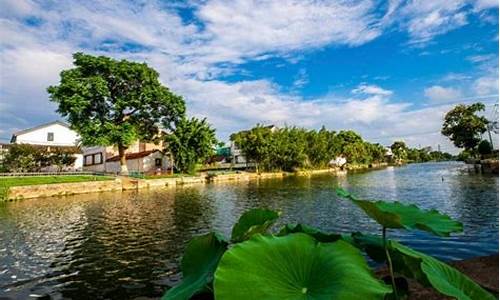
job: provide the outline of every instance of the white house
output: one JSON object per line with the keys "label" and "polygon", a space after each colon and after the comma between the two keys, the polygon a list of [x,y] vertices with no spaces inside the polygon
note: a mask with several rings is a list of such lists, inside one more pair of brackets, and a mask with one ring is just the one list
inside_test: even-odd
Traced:
{"label": "white house", "polygon": [[[127,148],[126,153],[127,168],[129,172],[138,172],[147,174],[164,173],[171,170],[171,165],[168,156],[162,151],[163,147],[161,144],[157,145],[153,143],[146,143],[138,141]],[[110,146],[96,146],[92,147],[83,147],[83,170],[110,173],[119,173],[121,169],[120,165],[120,161],[116,147]]]}
{"label": "white house", "polygon": [[24,144],[51,146],[78,146],[79,135],[74,131],[70,129],[69,125],[61,121],[55,121],[48,123],[39,125],[35,127],[15,132],[12,136],[11,143]]}
{"label": "white house", "polygon": [[[13,144],[28,144],[42,146],[46,146],[50,152],[50,147],[55,147],[62,148],[66,147],[70,148],[74,147],[78,147],[79,141],[79,137],[77,133],[70,129],[69,125],[61,121],[54,121],[16,132],[12,135],[11,142]],[[83,165],[83,155],[79,154],[75,154],[76,160],[71,169],[81,170]]]}

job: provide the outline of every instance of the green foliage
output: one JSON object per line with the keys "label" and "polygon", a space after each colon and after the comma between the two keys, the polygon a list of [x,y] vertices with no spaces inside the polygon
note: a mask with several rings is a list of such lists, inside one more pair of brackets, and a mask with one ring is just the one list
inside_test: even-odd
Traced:
{"label": "green foliage", "polygon": [[385,148],[379,144],[372,144],[365,141],[356,133],[352,131],[340,131],[337,135],[336,131],[329,131],[323,127],[319,131],[293,127],[288,127],[277,129],[258,125],[250,130],[236,133],[231,136],[231,140],[236,144],[245,155],[248,160],[256,163],[259,170],[274,171],[279,170],[294,171],[298,169],[319,168],[327,168],[332,160],[341,155],[345,157],[350,164],[366,164],[385,161]]}
{"label": "green foliage", "polygon": [[482,116],[478,116],[477,113],[483,111],[485,108],[484,104],[480,103],[475,103],[470,105],[457,105],[445,115],[444,121],[441,132],[445,136],[449,137],[456,147],[471,151],[474,150],[480,141],[480,137],[487,129],[488,120]]}
{"label": "green foliage", "polygon": [[254,234],[267,232],[267,231],[275,222],[279,218],[279,213],[271,210],[265,209],[254,209],[246,212],[240,217],[238,221],[233,227],[231,237],[231,242],[240,242],[248,239]]}
{"label": "green foliage", "polygon": [[165,135],[166,149],[168,151],[173,155],[175,166],[179,172],[188,173],[193,173],[197,165],[203,162],[212,155],[214,154],[217,141],[215,134],[215,130],[207,123],[206,119],[200,120],[194,118],[188,119],[183,117],[176,125],[172,133]]}
{"label": "green foliage", "polygon": [[298,224],[294,225],[288,224],[281,228],[278,234],[280,236],[282,236],[294,233],[304,233],[316,239],[317,241],[327,243],[336,241],[342,238],[342,236],[338,234],[326,233],[314,227],[309,226],[302,224]]}
{"label": "green foliage", "polygon": [[358,199],[344,190],[339,188],[336,193],[340,196],[348,199],[362,209],[369,216],[385,228],[398,228],[412,230],[418,229],[432,233],[439,236],[449,236],[450,233],[457,232],[461,232],[463,228],[462,224],[445,215],[441,214],[435,210],[421,210],[415,205],[406,205],[399,202],[393,202],[377,201],[375,202]]}
{"label": "green foliage", "polygon": [[407,159],[408,153],[408,148],[404,142],[405,141],[395,141],[390,147],[394,157],[397,160],[403,160]]}
{"label": "green foliage", "polygon": [[341,240],[331,243],[319,243],[313,238],[300,232],[282,237],[264,236],[258,235],[248,241],[236,245],[225,253],[215,274],[214,288],[217,299],[309,299],[383,299],[385,294],[392,290],[374,278],[361,254],[356,248]]}
{"label": "green foliage", "polygon": [[[398,273],[416,280],[424,286],[432,286],[442,294],[459,299],[467,300],[476,299],[495,299],[495,297],[487,292],[468,277],[452,267],[430,256],[412,249],[397,242],[393,241],[389,241],[389,251],[393,260],[394,270]],[[383,241],[380,237],[355,233],[353,236],[353,245],[363,250],[373,259],[380,262],[384,260],[384,256]]]}
{"label": "green foliage", "polygon": [[46,147],[30,145],[31,144],[12,144],[2,162],[3,167],[9,172],[38,172],[42,170],[42,168],[50,166],[57,166],[60,171],[65,166],[72,166],[77,158],[73,155],[75,151],[70,149],[66,149],[55,147],[54,151],[48,151]]}
{"label": "green foliage", "polygon": [[[232,230],[232,244],[229,248],[224,239],[213,233],[197,238],[189,244],[182,262],[183,280],[179,286],[173,288],[166,293],[163,299],[189,299],[192,295],[202,292],[213,292],[216,299],[377,299],[396,299],[408,290],[400,290],[394,279],[394,271],[409,278],[414,278],[424,285],[433,287],[442,294],[462,299],[494,299],[491,295],[467,277],[451,267],[425,254],[415,251],[396,242],[386,240],[385,228],[421,229],[443,236],[461,230],[461,224],[435,211],[423,211],[414,206],[395,203],[365,201],[356,199],[344,190],[337,190],[340,195],[349,199],[364,209],[367,213],[384,226],[383,237],[354,233],[350,236],[323,232],[316,228],[301,224],[283,226],[277,234],[268,234],[269,229],[279,216],[276,212],[264,209],[254,209],[243,214]],[[393,287],[397,287],[397,293],[374,277],[359,250],[363,251],[374,260],[389,263]],[[213,290],[211,280],[215,270]]]}
{"label": "green foliage", "polygon": [[155,142],[159,139],[160,128],[168,129],[185,115],[185,104],[183,98],[176,95],[159,82],[159,73],[144,63],[138,63],[125,60],[118,61],[104,56],[94,56],[76,52],[73,56],[75,67],[61,72],[59,85],[51,86],[47,89],[52,101],[58,104],[57,111],[69,121],[72,129],[78,132],[84,145],[114,145],[123,150],[137,140]]}
{"label": "green foliage", "polygon": [[193,238],[188,244],[181,262],[181,270],[183,275],[183,279],[181,283],[167,292],[162,299],[189,299],[194,295],[202,292],[212,290],[212,285],[213,275],[219,263],[219,261],[227,248],[227,243],[222,237],[215,233],[210,233]]}
{"label": "green foliage", "polygon": [[491,143],[486,140],[483,140],[479,143],[478,148],[478,153],[482,155],[487,155],[492,153],[493,148],[491,144]]}

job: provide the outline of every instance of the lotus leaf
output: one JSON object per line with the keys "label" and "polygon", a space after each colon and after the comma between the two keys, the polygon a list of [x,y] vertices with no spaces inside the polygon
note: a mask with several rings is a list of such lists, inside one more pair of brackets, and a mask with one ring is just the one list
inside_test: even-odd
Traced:
{"label": "lotus leaf", "polygon": [[167,300],[184,300],[189,299],[194,295],[211,289],[211,284],[213,280],[213,275],[222,256],[226,250],[228,244],[222,237],[215,233],[210,233],[200,236],[194,237],[188,244],[181,262],[181,269],[183,276],[182,282],[178,285],[168,290],[165,294],[162,299]]}
{"label": "lotus leaf", "polygon": [[380,281],[374,278],[359,250],[348,243],[341,240],[331,243],[319,243],[311,236],[301,233],[296,233],[280,237],[272,236],[256,235],[250,240],[237,244],[226,252],[220,262],[215,275],[214,286],[216,299],[221,300],[230,299],[247,300],[264,299],[268,300],[295,299],[383,299],[385,294],[390,293],[392,289]]}
{"label": "lotus leaf", "polygon": [[258,208],[260,209],[253,209],[246,212],[240,217],[237,223],[233,226],[231,238],[232,242],[240,242],[249,239],[253,234],[260,233],[265,233],[274,223],[279,217],[279,213],[271,210]]}
{"label": "lotus leaf", "polygon": [[292,225],[294,224],[288,224],[283,226],[278,234],[281,236],[299,232],[307,234],[315,238],[317,241],[326,243],[327,242],[333,242],[338,240],[343,237],[339,234],[326,233],[314,227],[301,224]]}
{"label": "lotus leaf", "polygon": [[[388,241],[388,246],[395,271],[408,277],[416,280],[425,286],[431,286],[441,293],[448,296],[454,297],[460,300],[477,299],[496,299],[467,276],[445,263],[425,254],[412,249],[394,241]],[[374,258],[380,258],[384,255],[383,242],[380,237],[355,233],[353,239],[355,245],[365,250],[370,257]]]}
{"label": "lotus leaf", "polygon": [[417,229],[429,232],[439,236],[448,236],[454,232],[460,232],[464,229],[461,223],[452,219],[448,216],[442,214],[435,210],[423,210],[414,205],[408,205],[397,202],[376,201],[376,202],[358,199],[342,189],[337,189],[337,195],[348,199],[365,211],[365,213],[386,228],[392,228]]}

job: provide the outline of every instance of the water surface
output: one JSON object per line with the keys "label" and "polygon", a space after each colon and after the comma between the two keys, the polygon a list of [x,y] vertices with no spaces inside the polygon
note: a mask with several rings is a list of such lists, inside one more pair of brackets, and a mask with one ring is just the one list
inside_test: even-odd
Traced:
{"label": "water surface", "polygon": [[439,238],[426,233],[390,231],[389,236],[429,254],[445,260],[454,260],[498,252],[498,177],[467,173],[465,165],[458,163],[425,163],[354,174],[342,177],[324,175],[244,182],[234,182],[135,192],[90,194],[65,197],[15,201],[0,205],[0,296],[15,299],[37,298],[56,299],[129,299],[161,296],[165,288],[174,284],[179,279],[178,264],[186,243],[192,236],[212,230],[217,230],[228,236],[232,225],[247,208],[264,207],[280,210],[282,215],[281,223],[306,223],[327,231],[346,232],[358,231],[380,233],[380,228],[351,203],[337,199],[333,187],[339,185],[362,197],[397,200],[439,210],[464,223],[464,233],[447,238]]}

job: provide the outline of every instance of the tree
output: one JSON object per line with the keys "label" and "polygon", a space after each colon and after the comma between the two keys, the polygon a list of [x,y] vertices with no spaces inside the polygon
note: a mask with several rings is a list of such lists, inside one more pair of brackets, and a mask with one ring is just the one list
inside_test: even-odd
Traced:
{"label": "tree", "polygon": [[247,160],[255,162],[257,172],[259,172],[259,165],[270,159],[272,142],[271,140],[272,136],[272,132],[270,128],[258,124],[257,126],[248,131],[242,131],[231,135],[230,139],[236,144],[245,155]]}
{"label": "tree", "polygon": [[486,140],[483,140],[479,143],[478,148],[478,153],[482,155],[487,155],[492,153],[492,151],[493,147],[492,147],[491,143]]}
{"label": "tree", "polygon": [[171,129],[174,123],[181,119],[185,113],[185,103],[182,97],[174,94],[166,87],[161,84],[158,78],[159,74],[145,63],[139,63],[123,60],[119,61],[103,56],[98,57],[81,53],[73,54],[75,68],[62,71],[59,86],[50,86],[48,90],[51,100],[58,104],[58,112],[70,122],[71,128],[79,133],[83,145],[117,146],[119,152],[122,175],[127,173],[125,154],[126,149],[135,141],[158,142],[160,138],[160,128]]}
{"label": "tree", "polygon": [[74,155],[75,151],[74,149],[65,149],[56,147],[53,151],[49,152],[46,147],[27,144],[13,144],[9,149],[9,151],[4,158],[2,162],[3,168],[10,172],[39,172],[42,168],[50,166],[57,166],[60,172],[64,166],[69,166],[73,165],[76,159]]}
{"label": "tree", "polygon": [[469,152],[473,152],[473,151],[481,140],[481,136],[487,129],[488,120],[484,116],[479,116],[475,113],[485,110],[484,104],[480,103],[475,103],[467,106],[462,104],[458,105],[446,114],[441,132],[445,136],[449,137],[456,147],[463,148]]}
{"label": "tree", "polygon": [[404,142],[405,141],[395,141],[391,146],[391,150],[396,160],[401,161],[406,159],[407,157],[408,152],[408,148]]}
{"label": "tree", "polygon": [[200,120],[193,118],[192,119],[182,118],[176,125],[174,131],[170,134],[165,135],[166,150],[170,151],[173,156],[175,165],[178,171],[186,173],[190,173],[194,172],[196,165],[206,160],[215,153],[215,148],[218,143],[215,134],[215,130],[206,121],[206,119]]}

